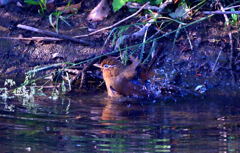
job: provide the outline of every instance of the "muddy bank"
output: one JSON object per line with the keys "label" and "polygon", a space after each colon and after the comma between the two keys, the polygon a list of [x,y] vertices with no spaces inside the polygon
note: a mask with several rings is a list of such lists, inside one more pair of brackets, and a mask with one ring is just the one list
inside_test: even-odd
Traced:
{"label": "muddy bank", "polygon": [[[102,48],[102,44],[104,40],[104,33],[84,39],[90,42],[94,42],[94,47],[84,46],[80,44],[68,41],[48,41],[44,42],[32,41],[12,40],[6,39],[0,39],[0,45],[1,51],[0,55],[1,61],[1,65],[0,72],[4,74],[9,75],[16,73],[23,73],[27,71],[31,68],[35,66],[39,66],[54,63],[54,57],[60,57],[61,61],[57,61],[60,62],[64,61],[73,62],[79,60],[85,59],[93,55],[101,54]],[[42,35],[36,33],[23,30],[16,27],[19,24],[27,25],[41,29],[52,31],[54,31],[49,22],[48,16],[42,16],[35,11],[31,10],[29,7],[25,9],[17,7],[13,3],[8,5],[0,8],[0,15],[1,13],[0,22],[0,27],[1,37],[37,37]],[[94,5],[97,2],[89,1],[83,9],[79,10],[79,13],[72,16],[68,18],[68,21],[71,26],[69,26],[59,21],[59,33],[70,35],[79,35],[88,32],[88,24],[85,19],[89,11],[86,11],[86,7],[89,7],[90,3]],[[111,24],[113,21],[107,21],[110,23],[105,23],[101,26],[105,26],[105,24]]]}
{"label": "muddy bank", "polygon": [[[213,17],[180,31],[177,40],[175,34],[162,38],[157,41],[158,46],[161,46],[161,59],[156,66],[156,70],[158,75],[170,83],[192,89],[199,85],[205,85],[210,88],[230,86],[238,87],[239,81],[240,62],[239,43],[239,33],[236,26],[229,29],[224,26],[224,19],[218,15]],[[16,40],[10,39],[0,39],[0,59],[1,63],[0,68],[1,78],[10,78],[24,80],[24,73],[32,69],[37,66],[42,67],[51,64],[63,62],[78,62],[82,60],[107,53],[111,51],[110,45],[103,47],[103,43],[107,38],[109,30],[108,30],[83,39],[97,44],[93,47],[89,46],[84,46],[80,44],[68,41],[49,41],[45,42]],[[14,3],[0,8],[0,37],[25,37],[40,36],[42,35],[22,30],[16,27],[17,23],[31,26],[46,30],[53,31],[47,17],[43,17],[35,12],[16,7]],[[68,18],[68,22],[72,25],[70,27],[63,23],[60,23],[59,32],[68,35],[79,35],[88,33],[91,28],[86,20],[87,15],[96,2],[91,1],[87,2],[83,2],[82,6],[78,13]],[[131,13],[124,10],[112,15],[98,25],[97,28],[105,27],[114,23],[123,18]],[[232,31],[234,42],[234,53],[230,51],[231,46],[229,38],[229,31]],[[127,21],[127,23],[132,23],[139,18],[137,17],[132,20]],[[164,31],[170,31],[177,27],[172,26]],[[123,11],[127,14],[122,15]],[[1,83],[3,87],[3,80]],[[142,40],[137,40],[137,42]]]}

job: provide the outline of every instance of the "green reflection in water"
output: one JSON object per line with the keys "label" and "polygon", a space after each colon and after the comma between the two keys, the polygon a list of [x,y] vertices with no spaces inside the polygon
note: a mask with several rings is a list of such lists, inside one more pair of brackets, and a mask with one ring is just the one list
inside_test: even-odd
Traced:
{"label": "green reflection in water", "polygon": [[[117,152],[137,151],[158,152],[171,152],[171,148],[170,141],[169,139],[144,139],[139,138],[139,140],[135,140],[130,138],[106,138],[104,139],[95,139],[99,141],[101,141],[96,145],[98,146],[100,151]],[[160,142],[166,142],[170,144],[157,144]]]}

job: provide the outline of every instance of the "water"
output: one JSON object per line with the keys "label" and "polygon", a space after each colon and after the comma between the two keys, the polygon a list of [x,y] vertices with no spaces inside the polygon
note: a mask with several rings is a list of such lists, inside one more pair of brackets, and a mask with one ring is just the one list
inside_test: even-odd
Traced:
{"label": "water", "polygon": [[96,152],[164,152],[187,153],[195,152],[204,153],[211,153],[240,152],[240,109],[239,96],[225,96],[220,94],[216,95],[208,96],[208,98],[199,97],[183,98],[179,99],[175,102],[170,102],[156,101],[155,103],[146,101],[117,101],[106,97],[105,95],[100,94],[98,95],[82,96],[78,95],[63,97],[56,100],[52,100],[47,97],[34,97],[34,99],[16,99],[0,100],[0,143],[1,153],[35,152],[38,153],[59,153]]}

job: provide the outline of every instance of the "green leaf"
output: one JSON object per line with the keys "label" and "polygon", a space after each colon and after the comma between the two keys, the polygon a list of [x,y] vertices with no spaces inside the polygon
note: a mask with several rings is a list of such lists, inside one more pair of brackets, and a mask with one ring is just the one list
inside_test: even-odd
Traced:
{"label": "green leaf", "polygon": [[39,1],[31,0],[24,0],[24,2],[30,5],[39,5],[41,3]]}
{"label": "green leaf", "polygon": [[159,5],[164,1],[162,0],[155,0],[154,3],[155,5]]}
{"label": "green leaf", "polygon": [[112,4],[114,12],[118,11],[120,9],[126,4],[126,2],[130,1],[128,0],[113,0]]}
{"label": "green leaf", "polygon": [[[231,16],[234,22],[237,22],[238,20],[238,15],[236,14],[231,14]],[[235,11],[235,9],[231,9],[231,11]]]}
{"label": "green leaf", "polygon": [[[137,3],[145,3],[147,0],[128,0],[128,3],[129,1],[137,2]],[[149,0],[148,1],[149,1]]]}

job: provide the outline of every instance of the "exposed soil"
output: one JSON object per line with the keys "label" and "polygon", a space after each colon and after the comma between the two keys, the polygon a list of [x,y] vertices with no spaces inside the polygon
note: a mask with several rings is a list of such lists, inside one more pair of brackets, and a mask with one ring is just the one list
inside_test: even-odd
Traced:
{"label": "exposed soil", "polygon": [[[56,55],[55,53],[65,61],[73,62],[77,60],[81,60],[97,54],[101,54],[102,49],[101,44],[104,42],[105,34],[103,33],[84,39],[86,40],[95,42],[95,47],[82,46],[80,44],[68,41],[54,42],[39,42],[15,40],[0,39],[0,44],[1,52],[0,57],[2,62],[0,70],[1,73],[9,75],[10,74],[20,72],[25,72],[29,70],[29,68],[39,65],[54,63],[52,55]],[[22,24],[27,25],[41,29],[52,31],[54,31],[49,22],[49,18],[42,16],[35,11],[20,8],[13,4],[6,5],[8,6],[0,8],[0,25],[1,37],[23,37],[42,36],[42,35],[28,31],[22,30],[16,27],[17,24]],[[85,19],[91,9],[97,3],[93,1],[89,1],[88,3],[81,7],[84,9],[80,9],[78,14],[76,14],[68,18],[67,21],[72,25],[70,27],[62,22],[60,22],[59,29],[59,33],[70,35],[79,35],[83,34],[88,33],[88,24]],[[106,21],[108,22],[103,22],[99,27],[108,25],[113,23],[115,19],[110,19]]]}
{"label": "exposed soil", "polygon": [[[176,42],[174,44],[174,34],[166,38],[160,39],[158,43],[162,46],[162,56],[165,56],[164,60],[158,64],[158,70],[160,74],[167,76],[170,80],[176,84],[180,84],[185,87],[195,87],[200,84],[204,84],[210,87],[223,86],[227,86],[233,83],[236,85],[239,83],[240,60],[239,43],[239,31],[233,26],[231,30],[233,34],[234,44],[234,53],[233,66],[229,65],[231,54],[228,34],[230,30],[224,27],[224,19],[220,16],[216,16],[209,19],[189,27],[185,31],[181,31]],[[108,31],[104,31],[98,34],[83,39],[96,43],[94,47],[85,46],[69,41],[52,41],[46,42],[28,41],[4,39],[0,39],[0,72],[2,78],[16,78],[22,77],[24,80],[24,73],[36,66],[43,66],[49,64],[66,61],[71,62],[79,61],[94,56],[105,53],[110,49],[102,48],[104,40],[106,40]],[[43,17],[34,11],[17,7],[14,3],[0,8],[0,37],[22,37],[42,36],[42,35],[17,28],[16,24],[23,24],[51,31],[54,31],[49,24],[48,17]],[[86,19],[89,12],[97,3],[93,0],[84,1],[81,8],[77,14],[73,15],[67,19],[71,27],[61,22],[59,28],[59,33],[67,34],[72,36],[89,33],[89,25]],[[123,11],[113,14],[97,26],[98,29],[112,24],[132,13]],[[60,59],[53,58],[57,55]],[[128,20],[129,23],[135,20]]]}

